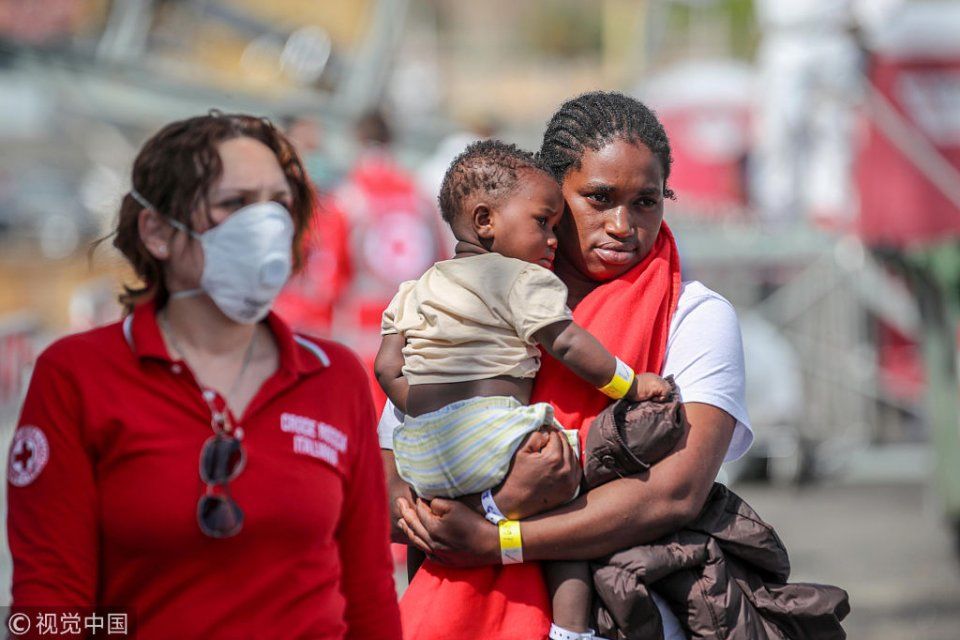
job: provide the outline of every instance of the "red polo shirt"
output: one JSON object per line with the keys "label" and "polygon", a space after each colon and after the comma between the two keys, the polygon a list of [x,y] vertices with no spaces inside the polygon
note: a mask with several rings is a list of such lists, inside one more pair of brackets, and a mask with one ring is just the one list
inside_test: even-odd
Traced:
{"label": "red polo shirt", "polygon": [[188,365],[168,354],[157,325],[155,305],[147,303],[122,322],[61,339],[39,356],[14,439],[8,469],[8,533],[14,563],[13,606],[71,605],[127,608],[136,616],[139,639],[214,638],[400,638],[399,619],[389,551],[385,487],[375,432],[375,414],[361,364],[340,344],[295,336],[275,314],[266,319],[279,347],[279,367],[233,424],[242,428],[248,462],[229,490],[246,515],[242,532],[229,539],[209,539],[197,527],[197,503],[205,488],[198,474],[199,451],[212,432],[210,410]]}

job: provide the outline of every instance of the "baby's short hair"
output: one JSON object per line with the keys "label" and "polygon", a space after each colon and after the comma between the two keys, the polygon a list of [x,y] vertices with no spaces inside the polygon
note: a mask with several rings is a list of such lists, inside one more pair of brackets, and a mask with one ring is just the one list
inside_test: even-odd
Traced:
{"label": "baby's short hair", "polygon": [[550,175],[540,163],[534,154],[502,141],[492,139],[471,143],[461,154],[455,158],[446,172],[441,186],[438,200],[442,216],[447,223],[452,225],[470,197],[480,193],[497,201],[501,200],[510,194],[518,185],[518,171],[525,169],[542,170]]}

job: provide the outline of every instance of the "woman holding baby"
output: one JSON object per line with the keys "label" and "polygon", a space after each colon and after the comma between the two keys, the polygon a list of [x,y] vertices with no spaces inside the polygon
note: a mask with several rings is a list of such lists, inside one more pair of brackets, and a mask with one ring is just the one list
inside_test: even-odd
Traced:
{"label": "woman holding baby", "polygon": [[[401,603],[406,638],[511,638],[550,628],[549,602],[534,561],[589,560],[653,540],[680,529],[700,512],[722,463],[743,456],[753,439],[745,405],[743,355],[738,321],[730,303],[698,282],[682,282],[676,242],[663,220],[665,200],[673,196],[668,184],[672,157],[668,140],[655,115],[640,102],[618,93],[592,92],[563,103],[547,125],[538,159],[560,183],[566,210],[556,229],[558,245],[553,269],[568,289],[567,303],[576,321],[637,371],[673,375],[681,394],[686,420],[685,433],[673,451],[647,472],[614,480],[567,502],[580,480],[580,470],[560,432],[537,432],[518,449],[509,475],[491,495],[504,515],[521,522],[523,564],[502,566],[499,531],[467,504],[451,500],[418,501],[398,476],[391,451],[383,452],[394,503],[395,541],[410,541],[429,556],[425,569],[418,572]],[[610,400],[546,354],[533,387],[531,402],[550,402],[558,422],[568,429],[581,429],[581,443],[592,420]],[[388,405],[380,424],[381,446],[390,450],[398,415]],[[665,639],[685,638],[674,615],[659,602]]]}

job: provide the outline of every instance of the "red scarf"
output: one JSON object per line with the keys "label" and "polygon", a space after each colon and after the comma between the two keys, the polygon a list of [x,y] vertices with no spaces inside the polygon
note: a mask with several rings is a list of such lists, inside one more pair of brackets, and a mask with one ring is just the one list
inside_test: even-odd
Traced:
{"label": "red scarf", "polygon": [[[550,625],[550,603],[539,565],[535,563],[462,569],[449,568],[426,561],[417,573],[400,602],[404,640],[510,640],[518,638],[546,639]],[[661,372],[665,355],[669,329],[681,288],[679,257],[673,234],[664,222],[652,249],[642,262],[622,276],[596,287],[578,304],[573,314],[574,320],[597,337],[604,346],[639,372]],[[581,444],[585,443],[586,433],[591,421],[609,402],[608,398],[549,356],[545,355],[534,386],[532,402],[549,401],[554,407],[557,420],[567,428],[580,429]]]}

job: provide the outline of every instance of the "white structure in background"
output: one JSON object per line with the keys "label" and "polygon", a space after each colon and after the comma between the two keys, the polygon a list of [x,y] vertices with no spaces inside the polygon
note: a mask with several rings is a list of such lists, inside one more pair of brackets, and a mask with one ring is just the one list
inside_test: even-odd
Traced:
{"label": "white structure in background", "polygon": [[722,218],[739,213],[745,203],[743,161],[749,151],[751,140],[749,125],[756,85],[755,69],[744,61],[721,59],[697,60],[670,66],[644,81],[633,92],[653,109],[668,132],[674,161],[670,181],[679,198],[670,205],[670,213],[689,213],[701,218]]}
{"label": "white structure in background", "polygon": [[847,228],[857,212],[851,174],[853,155],[854,110],[861,88],[861,52],[852,32],[856,23],[851,0],[757,0],[754,7],[763,36],[757,58],[760,76],[758,96],[753,184],[753,199],[767,223],[778,224],[808,217],[834,228]]}
{"label": "white structure in background", "polygon": [[634,92],[660,116],[662,111],[669,113],[686,109],[698,109],[698,119],[693,128],[699,134],[696,139],[704,146],[695,150],[706,160],[726,160],[744,153],[748,144],[740,125],[740,113],[751,106],[748,101],[755,91],[756,81],[754,71],[748,64],[733,60],[695,60],[670,67],[661,73],[645,80]]}
{"label": "white structure in background", "polygon": [[768,462],[768,473],[773,481],[798,481],[802,472],[802,453],[799,448],[806,413],[802,366],[795,348],[777,326],[756,311],[747,311],[740,318],[746,369],[747,404],[753,424],[760,426],[763,431],[751,456],[766,458]]}

